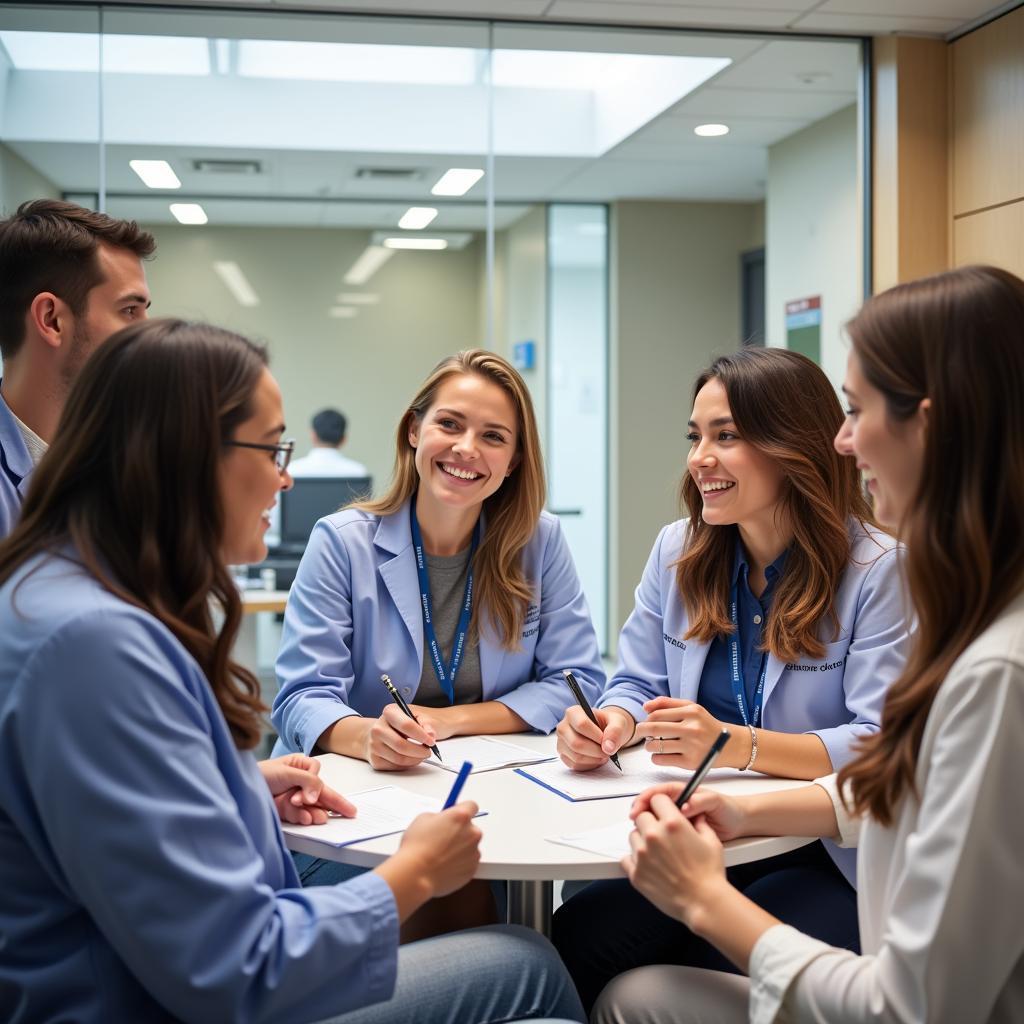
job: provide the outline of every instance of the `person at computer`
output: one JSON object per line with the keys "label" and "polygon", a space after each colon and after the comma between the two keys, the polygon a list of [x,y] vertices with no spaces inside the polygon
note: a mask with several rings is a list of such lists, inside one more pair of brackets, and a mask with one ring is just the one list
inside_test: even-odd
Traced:
{"label": "person at computer", "polygon": [[[344,1024],[438,1023],[554,1016],[583,1019],[571,983],[550,947],[535,933],[503,926],[399,948],[399,923],[433,895],[459,888],[477,869],[479,834],[471,801],[414,820],[393,857],[348,884],[303,891],[283,840],[272,795],[252,753],[263,730],[258,681],[229,656],[241,616],[241,600],[224,564],[262,558],[267,510],[288,481],[281,398],[262,349],[225,330],[177,321],[153,321],[124,329],[90,358],[68,400],[53,442],[34,473],[20,522],[0,550],[0,1019],[7,1021],[309,1021],[344,1013]],[[327,806],[351,815],[352,807],[336,796]],[[215,625],[212,606],[223,611],[223,626]]]}
{"label": "person at computer", "polygon": [[[499,355],[475,348],[445,359],[431,373],[399,421],[394,479],[380,499],[360,503],[321,520],[314,528],[288,599],[277,669],[280,687],[271,716],[280,736],[276,751],[332,751],[363,759],[381,771],[405,770],[431,756],[430,746],[454,735],[552,731],[573,699],[560,672],[571,667],[591,700],[596,700],[604,680],[596,636],[572,558],[556,517],[544,511],[545,487],[542,457],[531,399],[521,375]],[[405,716],[380,681],[385,672],[404,696],[418,720]]]}
{"label": "person at computer", "polygon": [[366,467],[361,463],[347,456],[340,450],[347,442],[347,417],[340,411],[333,408],[326,408],[314,415],[311,422],[312,447],[307,455],[294,460],[290,466],[292,478],[312,477],[364,478],[370,475]]}
{"label": "person at computer", "polygon": [[[834,388],[820,368],[801,354],[781,349],[749,348],[716,360],[695,382],[689,426],[690,451],[680,492],[689,515],[660,531],[637,590],[635,607],[620,634],[617,667],[596,711],[601,729],[572,707],[558,727],[558,751],[564,762],[578,771],[592,770],[625,745],[644,742],[655,765],[694,769],[724,726],[732,732],[718,765],[807,780],[845,766],[857,739],[878,730],[885,691],[903,669],[908,648],[907,620],[898,579],[899,548],[893,538],[875,527],[854,464],[837,453],[831,441],[844,418]],[[554,919],[553,936],[588,1010],[608,980],[624,970],[653,962],[729,966],[717,951],[652,905],[623,879],[593,882],[562,905]],[[797,851],[732,869],[733,882],[772,913],[835,945],[858,949],[855,852],[818,842]]]}
{"label": "person at computer", "polygon": [[[291,461],[289,469],[293,479],[312,478],[332,478],[369,481],[370,473],[363,464],[340,452],[347,440],[347,418],[340,410],[328,408],[318,412],[311,420],[312,447],[307,455]],[[267,535],[268,545],[272,548],[291,538],[282,536],[280,505],[275,505]],[[319,511],[323,514],[334,509],[328,508]],[[307,538],[304,534],[300,539],[303,544]]]}
{"label": "person at computer", "polygon": [[[794,791],[731,799],[702,788],[679,813],[672,801],[680,787],[659,787],[640,796],[632,810],[636,828],[624,866],[633,884],[669,916],[684,922],[748,974],[749,978],[664,965],[625,974],[605,989],[592,1018],[598,1024],[676,1024],[802,1021],[847,1024],[922,1022],[1016,1024],[1024,1018],[1024,933],[1020,921],[1021,865],[1024,831],[1020,792],[1020,738],[1024,730],[1024,541],[1019,514],[1024,498],[1024,281],[996,267],[969,266],[895,287],[869,300],[846,329],[852,344],[844,385],[849,411],[835,444],[867,478],[877,517],[907,543],[902,575],[917,614],[910,659],[886,695],[881,731],[864,738],[841,772]],[[722,866],[721,840],[754,834],[825,836],[860,847],[859,905],[863,955],[830,946],[783,924],[728,885]]]}

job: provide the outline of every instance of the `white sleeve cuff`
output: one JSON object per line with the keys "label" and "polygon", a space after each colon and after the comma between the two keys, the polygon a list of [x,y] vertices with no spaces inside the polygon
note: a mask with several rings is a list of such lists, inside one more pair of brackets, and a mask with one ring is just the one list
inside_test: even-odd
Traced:
{"label": "white sleeve cuff", "polygon": [[849,786],[844,787],[844,793],[840,794],[836,774],[823,777],[813,780],[815,784],[825,790],[832,802],[837,821],[839,834],[838,839],[834,840],[838,846],[845,848],[857,847],[859,843],[860,832],[863,819],[858,815],[853,815],[844,802],[843,795],[849,800],[850,794]]}

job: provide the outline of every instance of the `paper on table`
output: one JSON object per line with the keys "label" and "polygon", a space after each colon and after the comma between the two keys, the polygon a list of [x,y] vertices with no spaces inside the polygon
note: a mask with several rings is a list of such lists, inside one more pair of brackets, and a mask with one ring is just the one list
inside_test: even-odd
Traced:
{"label": "paper on table", "polygon": [[610,825],[570,835],[555,837],[546,837],[549,842],[576,848],[618,861],[630,851],[628,836],[634,828],[633,820],[624,817]]}
{"label": "paper on table", "polygon": [[286,833],[337,847],[347,846],[361,841],[404,831],[416,816],[425,812],[437,812],[442,809],[443,799],[418,794],[396,786],[388,786],[346,795],[356,806],[359,814],[354,818],[332,817],[323,825],[294,825],[282,823],[282,830]]}
{"label": "paper on table", "polygon": [[472,773],[484,772],[502,768],[551,760],[554,755],[487,736],[464,736],[443,740],[438,743],[444,761],[440,762],[433,756],[424,762],[452,772],[458,772],[463,762],[468,760],[473,766]]}
{"label": "paper on table", "polygon": [[[620,772],[608,762],[589,772],[575,772],[559,761],[517,769],[517,773],[571,801],[579,801],[634,796],[652,786],[668,782],[685,782],[693,773],[689,770],[655,766],[648,761],[632,757],[627,760],[624,756],[623,761],[624,772]],[[725,768],[709,771],[707,781],[739,775],[736,769]]]}

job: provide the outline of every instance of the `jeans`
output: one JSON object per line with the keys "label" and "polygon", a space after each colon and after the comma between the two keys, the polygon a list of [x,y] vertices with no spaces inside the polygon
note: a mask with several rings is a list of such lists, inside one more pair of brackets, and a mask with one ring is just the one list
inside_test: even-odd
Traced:
{"label": "jeans", "polygon": [[320,1024],[504,1024],[511,1021],[552,1017],[580,1023],[586,1019],[573,984],[550,944],[536,932],[519,926],[499,925],[463,931],[406,945],[399,949],[397,983],[392,999],[324,1021]]}
{"label": "jeans", "polygon": [[[605,985],[620,973],[640,967],[659,964],[690,966],[732,972],[737,969],[710,944],[691,933],[682,923],[662,913],[625,880],[595,881],[560,907],[553,917],[552,940],[567,966],[588,1014]],[[856,894],[819,841],[788,853],[728,869],[729,880],[753,901],[785,923],[831,945],[860,952]]]}

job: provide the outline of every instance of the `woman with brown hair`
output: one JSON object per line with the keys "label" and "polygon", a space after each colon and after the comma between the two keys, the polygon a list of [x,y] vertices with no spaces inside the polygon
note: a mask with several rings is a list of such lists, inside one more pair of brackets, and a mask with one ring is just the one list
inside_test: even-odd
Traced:
{"label": "woman with brown hair", "polygon": [[[807,358],[786,350],[752,348],[719,359],[697,378],[689,427],[690,452],[681,491],[689,516],[661,530],[637,590],[635,608],[619,636],[618,666],[596,712],[600,728],[572,707],[557,729],[561,759],[578,771],[592,770],[625,744],[645,742],[655,764],[694,769],[725,725],[732,732],[718,765],[809,780],[845,766],[856,740],[877,731],[884,692],[904,665],[907,631],[897,572],[898,551],[892,538],[873,527],[855,467],[835,451],[832,440],[842,421],[842,409],[825,374]],[[555,917],[554,940],[589,1008],[611,976],[645,963],[681,963],[730,969],[718,952],[642,898],[626,881],[594,882],[564,905]],[[730,878],[756,902],[798,926],[837,945],[857,949],[855,863],[851,852],[817,843],[793,853],[733,869]]]}
{"label": "woman with brown hair", "polygon": [[[1024,816],[1020,812],[1020,738],[1024,730],[1024,478],[1024,281],[1000,269],[975,265],[898,286],[868,301],[847,328],[852,344],[845,385],[850,413],[835,442],[868,479],[877,517],[906,542],[905,578],[918,620],[908,664],[885,698],[881,730],[858,743],[855,757],[838,773],[805,788],[767,796],[729,799],[703,789],[679,812],[672,801],[679,787],[659,787],[640,796],[633,809],[636,827],[624,866],[633,884],[671,916],[687,924],[750,975],[750,980],[670,967],[646,968],[617,980],[600,1000],[597,1021],[695,1021],[936,1022],[1015,1024],[1024,1018],[1024,936],[1020,916]],[[826,835],[859,847],[859,908],[864,956],[829,946],[782,924],[729,885],[722,869],[721,840],[750,834]]]}
{"label": "woman with brown hair", "polygon": [[325,811],[356,813],[345,800],[306,778],[302,794],[293,792],[285,771],[261,772],[252,752],[260,737],[263,711],[256,679],[230,658],[242,608],[226,564],[263,559],[267,512],[290,481],[280,393],[260,348],[225,330],[171,320],[144,323],[121,330],[91,357],[70,395],[53,443],[35,471],[18,526],[0,547],[0,1019],[6,1021],[306,1021],[343,1013],[346,1024],[430,1023],[556,1015],[579,1018],[579,1004],[552,950],[526,930],[490,929],[399,948],[399,924],[434,895],[452,892],[471,878],[480,858],[472,802],[415,819],[397,853],[373,871],[342,886],[303,890],[283,840],[277,815],[326,820]]}
{"label": "woman with brown hair", "polygon": [[[477,348],[446,358],[434,369],[404,412],[397,429],[395,473],[389,490],[376,501],[360,503],[322,519],[313,531],[289,597],[277,670],[281,686],[272,714],[280,736],[277,751],[332,751],[363,759],[379,770],[406,770],[431,756],[431,746],[451,736],[553,730],[573,698],[560,673],[572,668],[593,701],[604,682],[596,636],[573,562],[556,517],[542,510],[546,495],[540,442],[528,389],[518,372],[498,355]],[[402,713],[380,681],[386,673],[411,707],[415,721]]]}

